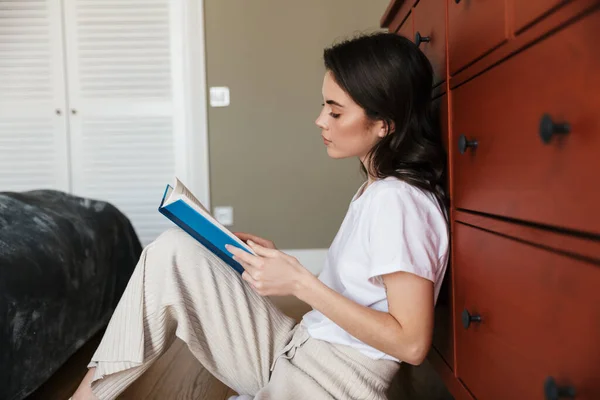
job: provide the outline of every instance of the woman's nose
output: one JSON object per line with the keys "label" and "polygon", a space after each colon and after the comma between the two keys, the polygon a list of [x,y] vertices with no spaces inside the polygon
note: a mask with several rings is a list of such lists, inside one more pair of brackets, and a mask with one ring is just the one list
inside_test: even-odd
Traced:
{"label": "woman's nose", "polygon": [[325,120],[324,113],[324,111],[321,111],[315,122],[318,127],[325,130],[327,127]]}

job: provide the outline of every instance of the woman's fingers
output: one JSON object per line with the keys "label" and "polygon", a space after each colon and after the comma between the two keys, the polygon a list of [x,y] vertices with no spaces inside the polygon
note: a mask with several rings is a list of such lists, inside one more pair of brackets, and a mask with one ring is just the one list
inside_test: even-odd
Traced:
{"label": "woman's fingers", "polygon": [[250,264],[234,256],[234,260],[235,260],[244,268],[244,272],[242,274],[242,278],[252,284],[255,289],[261,284],[258,284],[258,279],[261,275],[261,272],[256,268]]}
{"label": "woman's fingers", "polygon": [[294,257],[280,251],[276,249],[267,248],[263,246],[257,244],[249,240],[248,244],[255,252],[259,256],[269,258],[276,258],[276,257],[284,259],[291,263],[298,263],[298,260]]}
{"label": "woman's fingers", "polygon": [[254,290],[260,294],[260,293],[262,289],[262,285],[259,281],[255,280],[252,276],[248,271],[244,271],[242,274],[242,279],[249,283]]}
{"label": "woman's fingers", "polygon": [[234,232],[234,235],[238,237],[241,240],[247,243],[250,240],[264,247],[271,248],[275,249],[275,246],[273,242],[269,240],[260,237],[249,233],[241,232]]}
{"label": "woman's fingers", "polygon": [[243,232],[234,232],[234,235],[238,237],[241,240],[245,242],[248,240],[255,240],[262,239],[252,234]]}
{"label": "woman's fingers", "polygon": [[248,244],[256,253],[258,256],[273,258],[278,256],[281,252],[277,250],[265,247],[252,241],[253,240],[248,240]]}
{"label": "woman's fingers", "polygon": [[248,234],[250,233],[238,232],[233,232],[235,236],[236,236],[241,240],[245,242],[253,237],[255,235]]}
{"label": "woman's fingers", "polygon": [[253,267],[261,267],[263,262],[260,258],[253,255],[244,250],[232,245],[226,244],[225,246],[228,251],[233,255],[234,260],[240,263],[245,263]]}
{"label": "woman's fingers", "polygon": [[257,243],[266,248],[272,249],[276,249],[276,247],[274,243],[272,241],[264,239],[259,240],[261,241],[254,241]]}

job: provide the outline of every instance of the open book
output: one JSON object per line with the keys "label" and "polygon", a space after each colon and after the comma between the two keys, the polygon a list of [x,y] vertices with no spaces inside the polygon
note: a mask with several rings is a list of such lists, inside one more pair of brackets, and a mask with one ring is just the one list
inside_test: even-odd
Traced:
{"label": "open book", "polygon": [[241,248],[252,254],[256,253],[247,245],[216,220],[194,195],[190,192],[180,180],[176,178],[175,187],[167,186],[160,205],[158,209],[160,212],[229,265],[241,274],[244,270],[242,266],[232,258],[231,254],[225,249],[225,245],[228,244]]}

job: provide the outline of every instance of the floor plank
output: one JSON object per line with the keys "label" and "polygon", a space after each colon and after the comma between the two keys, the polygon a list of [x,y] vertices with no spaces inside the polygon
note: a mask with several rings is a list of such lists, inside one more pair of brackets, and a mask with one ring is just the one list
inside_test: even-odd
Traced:
{"label": "floor plank", "polygon": [[118,399],[126,400],[147,399],[151,400],[174,399],[180,400],[195,399],[201,400],[208,399],[223,400],[229,388],[208,373],[193,356],[185,344],[178,339],[164,355],[139,379],[130,386]]}

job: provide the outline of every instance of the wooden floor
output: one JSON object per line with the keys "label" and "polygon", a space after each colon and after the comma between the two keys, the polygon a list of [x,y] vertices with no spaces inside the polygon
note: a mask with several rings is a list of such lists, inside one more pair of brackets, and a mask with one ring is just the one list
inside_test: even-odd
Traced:
{"label": "wooden floor", "polygon": [[201,366],[182,341],[177,340],[165,355],[160,359],[138,380],[131,385],[119,398],[128,400],[149,399],[159,400],[168,399],[198,399],[223,400],[236,393],[216,379]]}
{"label": "wooden floor", "polygon": [[[135,400],[145,399],[156,400],[224,400],[235,393],[207,372],[193,356],[184,343],[177,339],[168,351],[158,360],[148,370],[121,395],[118,399]],[[86,367],[102,336],[101,331],[81,349],[48,381],[27,399],[34,400],[67,400],[74,392],[87,371]],[[427,362],[413,370],[411,385],[416,388],[416,395],[408,397],[396,393],[402,393],[402,389],[396,389],[390,398],[395,399],[426,400],[451,400],[452,398],[431,366]],[[299,321],[302,315],[311,308],[292,297],[279,297],[271,299],[283,312]],[[403,384],[397,382],[391,386],[400,388]]]}

